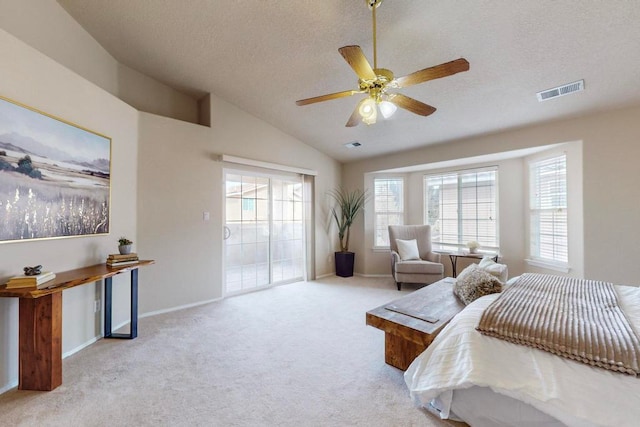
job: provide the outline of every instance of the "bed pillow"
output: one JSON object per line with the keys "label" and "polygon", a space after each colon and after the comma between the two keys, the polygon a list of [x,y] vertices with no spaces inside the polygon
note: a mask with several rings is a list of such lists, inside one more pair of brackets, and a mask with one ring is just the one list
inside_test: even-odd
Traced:
{"label": "bed pillow", "polygon": [[479,262],[478,267],[498,278],[503,284],[507,281],[508,276],[508,272],[507,265],[505,264],[496,263],[491,256],[486,256]]}
{"label": "bed pillow", "polygon": [[453,290],[455,295],[466,305],[483,296],[495,293],[502,292],[502,283],[494,276],[483,270],[476,264],[471,264],[460,273],[456,280]]}
{"label": "bed pillow", "polygon": [[396,239],[396,243],[398,248],[398,252],[402,261],[413,260],[420,260],[419,252],[416,239],[406,240]]}

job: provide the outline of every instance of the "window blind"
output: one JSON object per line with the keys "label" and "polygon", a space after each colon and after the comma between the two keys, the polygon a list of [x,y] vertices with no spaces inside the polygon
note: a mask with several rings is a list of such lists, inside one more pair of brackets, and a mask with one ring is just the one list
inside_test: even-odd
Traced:
{"label": "window blind", "polygon": [[567,205],[567,181],[566,154],[530,163],[530,256],[534,259],[564,263],[568,263],[568,228]]}
{"label": "window blind", "polygon": [[404,178],[374,178],[374,194],[375,230],[374,245],[377,247],[389,247],[388,225],[402,225],[404,222]]}
{"label": "window blind", "polygon": [[482,248],[498,250],[497,191],[497,167],[487,169],[458,171],[434,175],[426,175],[424,179],[425,223],[432,226],[432,241],[443,249],[455,249],[465,246],[467,242],[473,240],[479,242]]}

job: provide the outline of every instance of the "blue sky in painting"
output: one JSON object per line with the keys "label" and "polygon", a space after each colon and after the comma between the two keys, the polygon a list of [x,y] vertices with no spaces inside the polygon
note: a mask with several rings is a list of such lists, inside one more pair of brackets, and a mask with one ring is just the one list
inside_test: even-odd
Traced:
{"label": "blue sky in painting", "polygon": [[68,157],[57,159],[62,160],[73,159],[87,161],[110,158],[110,139],[79,128],[4,100],[0,98],[0,138],[4,135],[17,134],[23,137],[30,138],[46,146],[61,152]]}

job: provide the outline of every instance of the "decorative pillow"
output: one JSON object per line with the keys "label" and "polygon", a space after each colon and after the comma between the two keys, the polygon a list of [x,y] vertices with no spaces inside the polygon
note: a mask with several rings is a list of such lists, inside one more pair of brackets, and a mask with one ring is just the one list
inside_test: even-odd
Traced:
{"label": "decorative pillow", "polygon": [[396,243],[398,248],[398,252],[402,261],[413,260],[420,260],[419,252],[416,239],[406,240],[396,239]]}
{"label": "decorative pillow", "polygon": [[520,276],[516,276],[509,279],[508,279],[506,283],[504,283],[503,288],[505,288],[512,285],[514,283],[520,278]]}
{"label": "decorative pillow", "polygon": [[507,281],[508,276],[508,272],[507,265],[503,264],[496,263],[491,256],[486,256],[479,262],[478,267],[487,272],[498,278],[503,284]]}
{"label": "decorative pillow", "polygon": [[471,264],[460,273],[456,280],[453,290],[455,295],[466,305],[483,296],[495,293],[502,292],[502,284],[496,277],[483,270],[476,264]]}

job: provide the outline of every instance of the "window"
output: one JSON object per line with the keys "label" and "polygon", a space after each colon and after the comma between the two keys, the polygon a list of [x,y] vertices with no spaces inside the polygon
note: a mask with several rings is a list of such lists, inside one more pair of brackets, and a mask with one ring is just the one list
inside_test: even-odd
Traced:
{"label": "window", "polygon": [[530,255],[533,260],[558,264],[568,264],[568,245],[567,204],[566,155],[562,155],[530,163]]}
{"label": "window", "polygon": [[457,249],[464,246],[470,241],[476,241],[485,249],[498,250],[497,197],[497,168],[469,170],[433,175],[424,176],[424,183],[425,223],[432,226],[432,241],[435,247],[441,249]]}
{"label": "window", "polygon": [[377,247],[389,247],[388,225],[402,225],[404,222],[404,182],[403,178],[375,178],[374,183],[375,239],[374,245]]}

